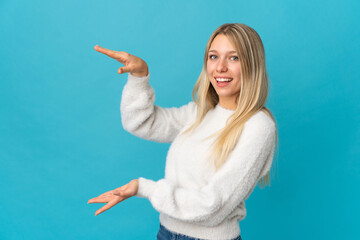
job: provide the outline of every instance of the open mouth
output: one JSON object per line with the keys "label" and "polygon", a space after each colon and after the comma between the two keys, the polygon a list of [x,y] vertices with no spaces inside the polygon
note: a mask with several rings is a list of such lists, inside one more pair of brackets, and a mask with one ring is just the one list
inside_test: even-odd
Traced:
{"label": "open mouth", "polygon": [[215,80],[219,83],[227,83],[232,81],[234,79],[232,78],[221,78],[215,77]]}
{"label": "open mouth", "polygon": [[227,87],[229,84],[230,86],[230,84],[233,79],[234,78],[226,77],[214,77],[216,81],[216,85],[221,88],[223,87]]}

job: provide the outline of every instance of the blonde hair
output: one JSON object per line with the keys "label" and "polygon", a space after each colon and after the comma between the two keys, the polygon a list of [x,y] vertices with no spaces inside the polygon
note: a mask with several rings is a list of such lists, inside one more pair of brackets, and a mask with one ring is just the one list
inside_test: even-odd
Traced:
{"label": "blonde hair", "polygon": [[[193,131],[201,122],[209,110],[213,109],[219,103],[219,98],[207,74],[207,68],[208,52],[213,41],[217,35],[222,34],[226,36],[235,48],[239,57],[241,66],[241,87],[237,101],[237,106],[234,112],[229,118],[225,127],[217,133],[218,136],[215,142],[214,151],[214,162],[216,170],[220,168],[234,148],[241,134],[245,122],[258,111],[262,111],[272,118],[275,124],[275,119],[270,110],[264,106],[266,102],[268,94],[268,77],[265,62],[265,51],[260,37],[255,30],[244,24],[237,23],[233,24],[225,24],[219,27],[213,32],[208,41],[205,50],[203,67],[200,75],[194,87],[192,95],[194,101],[197,105],[198,112],[194,124],[184,133]],[[268,184],[270,187],[270,170],[259,180],[260,187],[264,187]],[[276,147],[278,144],[278,135],[276,129]]]}

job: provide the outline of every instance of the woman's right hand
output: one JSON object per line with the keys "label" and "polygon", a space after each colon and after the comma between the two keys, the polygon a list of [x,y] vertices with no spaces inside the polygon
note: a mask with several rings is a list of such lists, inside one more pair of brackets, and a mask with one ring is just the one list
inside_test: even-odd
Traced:
{"label": "woman's right hand", "polygon": [[148,74],[148,67],[145,61],[140,58],[123,51],[122,52],[110,50],[96,45],[94,48],[95,50],[108,56],[120,62],[126,66],[121,67],[118,69],[118,73],[120,74],[128,72],[135,76],[140,77],[147,76]]}

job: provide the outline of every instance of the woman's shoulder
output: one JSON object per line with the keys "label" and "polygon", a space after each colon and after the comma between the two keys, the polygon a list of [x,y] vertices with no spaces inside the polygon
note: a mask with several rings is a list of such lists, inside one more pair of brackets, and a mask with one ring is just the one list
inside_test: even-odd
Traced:
{"label": "woman's shoulder", "polygon": [[156,105],[157,111],[161,111],[165,114],[163,115],[171,116],[177,122],[179,126],[185,125],[189,122],[191,122],[196,118],[197,112],[197,106],[195,102],[191,101],[179,107],[163,108],[157,106]]}
{"label": "woman's shoulder", "polygon": [[197,106],[195,102],[193,101],[191,101],[186,104],[181,107],[186,107],[187,108],[191,111],[196,111],[197,110]]}
{"label": "woman's shoulder", "polygon": [[191,101],[186,104],[181,106],[182,107],[176,108],[178,109],[184,114],[189,115],[187,116],[192,116],[196,115],[197,111],[197,106],[195,102]]}
{"label": "woman's shoulder", "polygon": [[268,115],[269,114],[262,110],[260,110],[248,119],[244,126],[244,128],[255,130],[259,130],[266,131],[275,132],[276,128],[276,126],[275,122],[272,117]]}

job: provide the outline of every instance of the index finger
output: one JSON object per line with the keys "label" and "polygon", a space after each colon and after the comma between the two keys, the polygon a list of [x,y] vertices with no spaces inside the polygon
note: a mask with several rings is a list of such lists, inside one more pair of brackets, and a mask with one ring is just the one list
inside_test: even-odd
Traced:
{"label": "index finger", "polygon": [[115,194],[113,194],[113,190],[106,192],[94,198],[89,199],[88,202],[89,203],[102,203],[107,202],[109,201],[109,197],[111,197]]}
{"label": "index finger", "polygon": [[108,56],[114,58],[116,57],[116,51],[111,50],[101,47],[98,45],[97,44],[94,48],[95,50]]}

